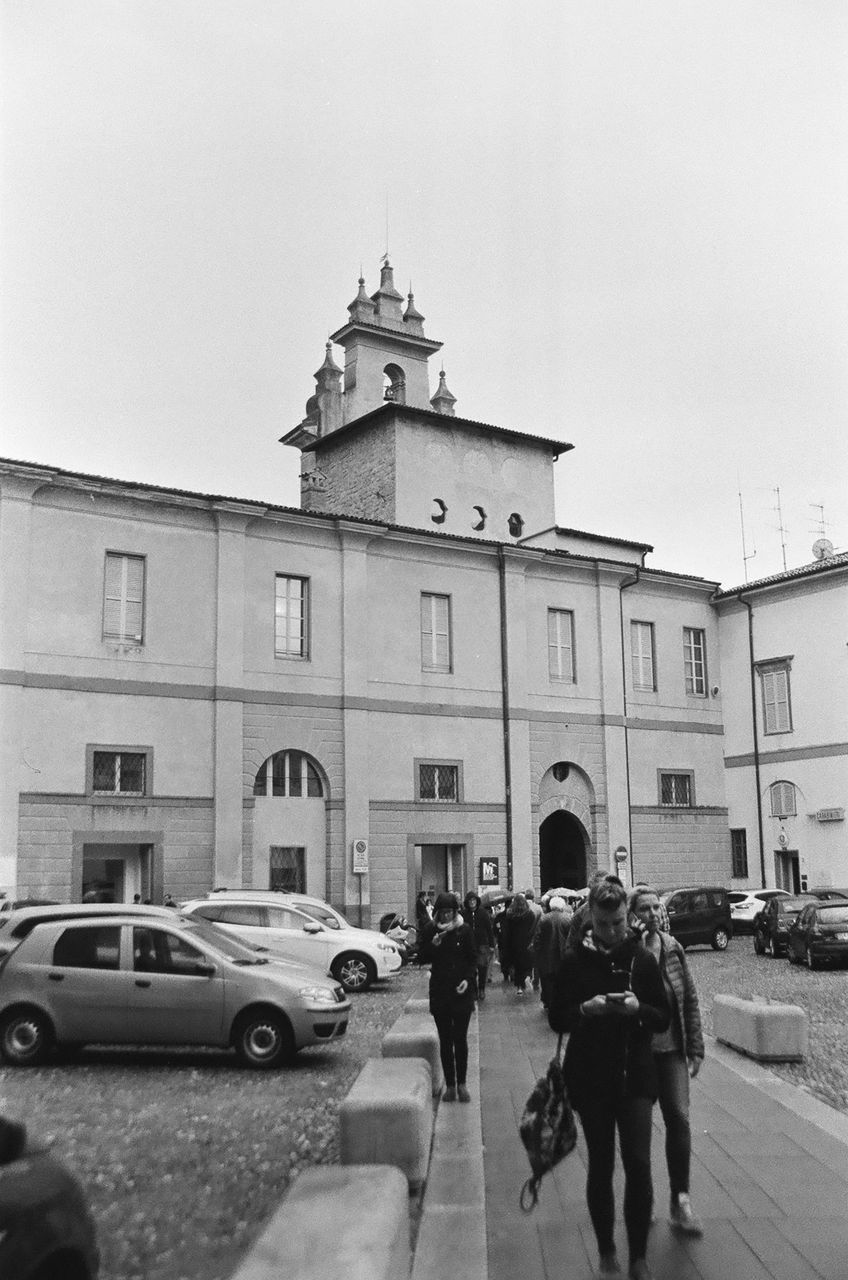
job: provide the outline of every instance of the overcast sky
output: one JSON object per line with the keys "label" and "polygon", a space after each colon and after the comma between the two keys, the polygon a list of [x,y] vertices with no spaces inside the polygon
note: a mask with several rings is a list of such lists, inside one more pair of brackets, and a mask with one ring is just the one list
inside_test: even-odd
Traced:
{"label": "overcast sky", "polygon": [[6,0],[2,5],[2,455],[109,476],[297,506],[299,454],[276,441],[302,418],[328,334],[345,320],[361,264],[373,293],[387,239],[402,292],[411,280],[428,335],[439,339],[457,414],[574,443],[556,465],[559,523],[654,544],[650,564],[734,584],[744,580],[738,490],[743,496],[751,579],[783,569],[774,489],[780,488],[788,567],[810,562],[822,503],[828,538],[846,548],[848,268],[848,7],[843,0],[535,0],[529,4],[440,0]]}

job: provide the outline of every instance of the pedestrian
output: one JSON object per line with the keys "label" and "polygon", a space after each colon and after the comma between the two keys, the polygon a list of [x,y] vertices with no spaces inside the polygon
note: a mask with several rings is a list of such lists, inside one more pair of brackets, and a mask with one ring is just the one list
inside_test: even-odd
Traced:
{"label": "pedestrian", "polygon": [[[586,932],[591,928],[591,917],[588,897],[574,912],[570,923],[568,939],[568,949],[572,950],[577,948]],[[590,895],[592,887],[600,883],[609,882],[623,887],[621,879],[613,873],[599,869],[593,873],[589,883]]]}
{"label": "pedestrian", "polygon": [[[530,909],[534,916],[534,930],[538,925],[543,913],[543,907],[535,901],[535,891],[532,887],[528,887],[524,892],[525,898]],[[535,955],[531,971],[532,987],[537,993],[540,989],[540,976],[535,964]]]}
{"label": "pedestrian", "polygon": [[485,1000],[489,969],[494,951],[494,928],[491,915],[485,907],[476,891],[472,890],[466,894],[462,911],[462,916],[471,929],[474,937],[476,949],[476,984],[478,1001]]}
{"label": "pedestrian", "polygon": [[170,893],[165,893],[163,900],[163,906],[176,909],[179,906]]}
{"label": "pedestrian", "polygon": [[523,893],[517,893],[504,915],[502,926],[502,944],[504,956],[516,990],[520,995],[524,996],[526,980],[532,972],[533,964],[533,956],[530,946],[532,935],[536,921],[536,916],[529,906]]}
{"label": "pedestrian", "polygon": [[[671,932],[668,911],[662,898],[657,895],[659,914],[659,930],[667,935]],[[629,922],[632,927],[636,928],[638,932],[644,933],[646,928],[643,921],[635,914],[631,905],[629,916]],[[631,903],[637,890],[650,888],[645,882],[637,882],[631,891],[630,899]]]}
{"label": "pedestrian", "polygon": [[473,932],[460,914],[455,895],[451,893],[440,893],[434,903],[434,920],[426,927],[421,947],[421,960],[431,965],[429,989],[429,1005],[439,1036],[440,1055],[446,1086],[443,1098],[444,1102],[471,1102],[467,1084],[468,1047],[467,1034],[475,999],[477,955]]}
{"label": "pedestrian", "polygon": [[616,1129],[625,1177],[624,1219],[628,1243],[630,1280],[651,1280],[646,1255],[653,1201],[650,1159],[653,1103],[658,1095],[651,1036],[668,1028],[670,1015],[658,963],[627,925],[627,894],[622,884],[599,879],[589,893],[590,926],[577,947],[567,952],[555,978],[548,1015],[552,1030],[569,1035],[564,1062],[565,1079],[573,1107],[579,1115],[588,1151],[587,1203],[599,1250],[599,1278],[620,1275],[614,1235],[615,1215],[613,1186]]}
{"label": "pedestrian", "polygon": [[417,893],[415,904],[415,920],[419,938],[422,936],[427,926],[432,923],[433,916],[432,907],[427,892],[423,890]]}
{"label": "pedestrian", "polygon": [[555,896],[548,900],[548,910],[537,922],[531,940],[536,969],[540,976],[541,1000],[544,1008],[548,1009],[554,976],[560,966],[565,954],[571,915],[563,898]]}
{"label": "pedestrian", "polygon": [[643,945],[657,959],[671,1010],[671,1021],[667,1030],[654,1035],[652,1045],[657,1076],[659,1102],[666,1130],[665,1148],[670,1187],[670,1223],[684,1234],[699,1236],[703,1234],[702,1224],[692,1208],[690,1198],[691,1134],[689,1118],[689,1081],[697,1076],[704,1058],[704,1044],[697,992],[682,945],[661,927],[661,902],[656,892],[648,887],[638,887],[631,893],[629,907],[644,927]]}
{"label": "pedestrian", "polygon": [[133,896],[133,905],[139,905],[142,903],[142,899],[141,894],[135,893]]}

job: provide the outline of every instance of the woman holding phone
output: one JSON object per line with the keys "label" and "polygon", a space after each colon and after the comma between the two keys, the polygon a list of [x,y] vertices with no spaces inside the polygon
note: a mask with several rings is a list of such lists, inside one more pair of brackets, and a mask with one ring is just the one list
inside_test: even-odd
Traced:
{"label": "woman holding phone", "polygon": [[554,1031],[570,1034],[563,1065],[571,1102],[580,1119],[588,1150],[587,1204],[599,1247],[599,1278],[621,1275],[614,1237],[615,1220],[613,1186],[616,1129],[625,1176],[624,1218],[629,1250],[630,1280],[651,1280],[646,1255],[653,1200],[650,1158],[652,1107],[658,1093],[651,1038],[668,1027],[670,1014],[658,963],[627,924],[627,893],[621,883],[602,881],[593,885],[589,897],[590,927],[575,950],[567,952],[556,975],[549,1007],[549,1022]]}
{"label": "woman holding phone", "polygon": [[431,965],[429,1004],[439,1037],[440,1056],[446,1084],[443,1101],[471,1102],[467,1082],[468,1048],[467,1033],[475,1002],[477,975],[477,948],[473,932],[460,915],[457,897],[451,893],[440,893],[434,903],[434,922],[426,929],[419,953],[421,961]]}

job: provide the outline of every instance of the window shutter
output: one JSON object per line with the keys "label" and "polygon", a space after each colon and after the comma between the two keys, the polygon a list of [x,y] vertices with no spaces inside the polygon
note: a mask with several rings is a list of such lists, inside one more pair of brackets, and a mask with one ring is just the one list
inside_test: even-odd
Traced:
{"label": "window shutter", "polygon": [[129,556],[124,558],[126,588],[125,589],[125,601],[124,636],[128,639],[142,641],[144,572],[144,561],[141,557]]}
{"label": "window shutter", "polygon": [[109,637],[120,637],[122,633],[121,628],[122,601],[123,557],[117,555],[107,554],[105,567],[103,633]]}

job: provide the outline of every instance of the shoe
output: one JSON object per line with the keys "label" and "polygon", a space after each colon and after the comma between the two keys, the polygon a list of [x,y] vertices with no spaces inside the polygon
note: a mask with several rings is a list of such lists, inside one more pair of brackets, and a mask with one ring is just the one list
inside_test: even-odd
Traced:
{"label": "shoe", "polygon": [[442,1097],[442,1101],[447,1102],[455,1102],[457,1099],[457,1089],[453,1086],[447,1086]]}
{"label": "shoe", "polygon": [[689,1195],[685,1193],[679,1193],[671,1202],[669,1218],[671,1225],[682,1233],[693,1236],[702,1236],[704,1227],[692,1208]]}
{"label": "shoe", "polygon": [[614,1251],[608,1254],[601,1254],[597,1274],[599,1280],[606,1280],[607,1277],[619,1276],[622,1274],[617,1255]]}
{"label": "shoe", "polygon": [[628,1274],[629,1280],[653,1280],[653,1274],[644,1258],[631,1263],[629,1269]]}
{"label": "shoe", "polygon": [[457,1088],[458,1100],[463,1103],[470,1103],[471,1097],[469,1092],[466,1086],[461,1084]]}

